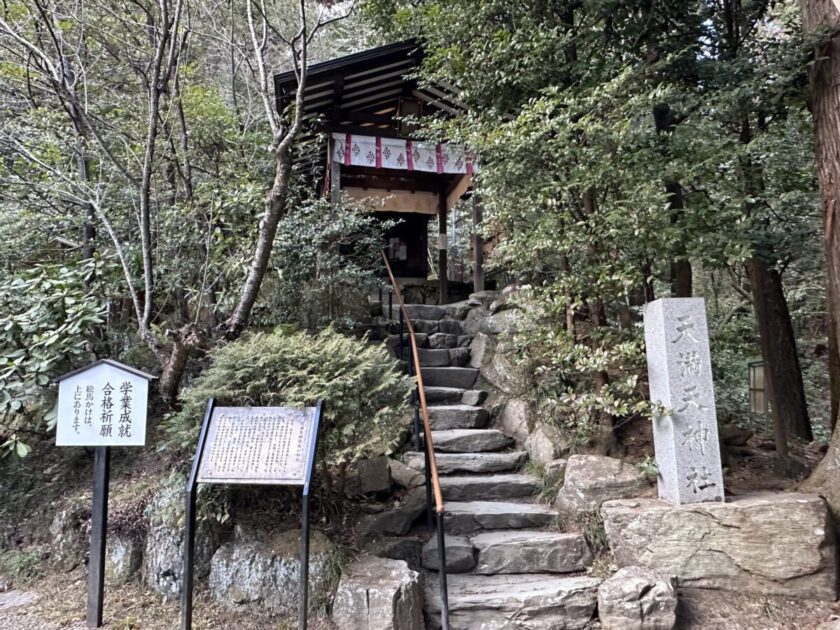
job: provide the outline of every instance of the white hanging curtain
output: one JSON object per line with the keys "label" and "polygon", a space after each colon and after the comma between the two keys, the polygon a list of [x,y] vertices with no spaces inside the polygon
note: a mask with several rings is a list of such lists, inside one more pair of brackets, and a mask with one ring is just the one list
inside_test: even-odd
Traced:
{"label": "white hanging curtain", "polygon": [[333,133],[333,151],[331,158],[341,164],[367,167],[428,172],[443,174],[472,174],[479,169],[473,156],[460,146],[447,143],[428,143],[409,140],[351,134]]}

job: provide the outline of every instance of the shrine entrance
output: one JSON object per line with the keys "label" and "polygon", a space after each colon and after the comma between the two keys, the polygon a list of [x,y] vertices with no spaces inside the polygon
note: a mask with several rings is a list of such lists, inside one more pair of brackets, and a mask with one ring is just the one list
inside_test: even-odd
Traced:
{"label": "shrine entrance", "polygon": [[[456,293],[449,261],[452,236],[448,232],[450,214],[458,200],[470,200],[470,290],[483,291],[483,243],[476,234],[481,215],[476,199],[471,199],[473,176],[478,167],[474,157],[460,145],[426,142],[414,134],[417,118],[430,115],[447,116],[463,110],[454,91],[446,86],[421,87],[410,77],[422,59],[422,52],[413,40],[358,53],[310,66],[304,97],[307,131],[302,136],[300,153],[308,156],[314,172],[323,173],[314,184],[335,203],[344,197],[363,204],[383,219],[399,220],[398,224],[387,232],[383,247],[399,283],[406,288],[429,283],[431,277],[436,278],[434,296],[423,301],[450,302]],[[292,71],[274,76],[278,107],[282,111],[293,104],[298,79]]]}

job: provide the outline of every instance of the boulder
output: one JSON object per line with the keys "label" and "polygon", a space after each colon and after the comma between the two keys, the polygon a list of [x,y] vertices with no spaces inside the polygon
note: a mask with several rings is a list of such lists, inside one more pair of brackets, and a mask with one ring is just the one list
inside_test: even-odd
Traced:
{"label": "boulder", "polygon": [[422,571],[422,550],[427,536],[419,535],[409,535],[392,538],[377,538],[364,548],[363,552],[382,558],[404,561],[411,570]]}
{"label": "boulder", "polygon": [[401,536],[408,532],[412,524],[425,510],[425,490],[422,486],[410,491],[390,508],[378,513],[363,516],[356,525],[356,533],[362,539],[369,539],[378,536]]}
{"label": "boulder", "polygon": [[398,485],[406,489],[410,489],[424,485],[425,479],[423,472],[408,466],[402,462],[397,460],[389,460],[389,466],[391,479]]}
{"label": "boulder", "polygon": [[[471,571],[476,563],[473,546],[467,538],[461,536],[445,534],[446,568],[446,573],[462,573]],[[440,567],[437,536],[433,536],[423,547],[422,552],[423,566],[428,569],[439,571]]]}
{"label": "boulder", "polygon": [[649,489],[649,483],[636,467],[622,460],[603,456],[587,454],[588,455],[573,455],[568,458],[565,472],[564,483],[555,500],[555,506],[561,513],[570,514],[577,512],[595,510],[605,501],[638,496]]}
{"label": "boulder", "polygon": [[795,493],[767,493],[736,497],[725,503],[703,503],[675,506],[656,499],[621,500],[606,503],[602,508],[606,533],[618,566],[640,565],[656,569],[678,579],[678,586],[730,590],[736,592],[798,597],[833,601],[836,597],[837,548],[826,505],[820,496]]}
{"label": "boulder", "polygon": [[495,345],[494,340],[484,333],[479,333],[473,337],[470,346],[470,359],[469,366],[476,368],[481,368],[488,364],[492,356]]}
{"label": "boulder", "polygon": [[510,396],[515,396],[526,390],[527,379],[521,368],[516,365],[513,359],[513,349],[507,342],[499,342],[496,346],[489,360],[485,359],[480,371],[483,378],[498,390]]}
{"label": "boulder", "polygon": [[363,556],[346,567],[342,575],[334,601],[332,619],[339,630],[424,630],[423,611],[423,588],[421,576],[418,572],[410,570],[404,561]]}
{"label": "boulder", "polygon": [[570,441],[566,439],[557,427],[539,421],[533,430],[528,436],[524,444],[526,450],[529,454],[530,459],[540,464],[544,465],[567,454],[571,447]]}
{"label": "boulder", "polygon": [[486,309],[495,301],[499,300],[501,293],[497,291],[484,290],[472,293],[468,297],[468,302],[473,305],[482,307]]}
{"label": "boulder", "polygon": [[[294,615],[298,611],[300,576],[299,552],[300,546],[300,530],[295,529],[272,534],[265,532],[249,532],[221,546],[212,558],[209,580],[210,593],[217,602],[229,607],[256,605],[280,614]],[[320,531],[312,530],[310,536],[310,554],[309,577],[310,600],[315,605],[331,599],[331,566],[334,547]]]}
{"label": "boulder", "polygon": [[466,318],[472,307],[468,300],[464,300],[458,302],[447,304],[445,307],[447,316],[453,319],[462,320]]}
{"label": "boulder", "polygon": [[552,486],[563,483],[567,464],[567,460],[563,459],[557,459],[551,461],[544,465],[545,471],[545,477],[546,483]]}
{"label": "boulder", "polygon": [[529,402],[523,399],[511,399],[504,406],[499,416],[499,421],[504,432],[514,438],[517,443],[524,444],[530,435],[529,424],[531,413]]}
{"label": "boulder", "polygon": [[[165,599],[172,601],[179,598],[182,585],[184,518],[184,500],[183,495],[185,479],[179,475],[173,475],[164,482],[160,491],[154,495],[145,510],[145,515],[149,523],[149,528],[145,540],[142,571],[144,582],[153,590],[163,595]],[[208,522],[199,520],[197,524],[195,540],[195,576],[200,579],[206,577],[210,569],[210,562],[216,547],[213,535]]]}
{"label": "boulder", "polygon": [[666,575],[648,568],[633,566],[623,568],[602,583],[598,590],[598,613],[603,630],[672,630],[676,623],[677,593]]}
{"label": "boulder", "polygon": [[479,327],[479,332],[487,334],[508,334],[516,332],[523,328],[524,315],[522,311],[516,310],[501,310],[483,319]]}
{"label": "boulder", "polygon": [[370,459],[358,461],[357,468],[361,492],[364,494],[374,494],[380,492],[386,492],[390,490],[390,482],[389,459],[385,456],[381,456]]}
{"label": "boulder", "polygon": [[105,567],[105,577],[109,584],[124,584],[128,582],[136,575],[142,564],[142,544],[138,537],[109,533],[106,542]]}
{"label": "boulder", "polygon": [[51,555],[52,562],[61,570],[67,572],[71,571],[84,562],[85,556],[89,548],[89,533],[88,528],[91,515],[90,497],[79,497],[67,501],[55,514],[49,527]]}

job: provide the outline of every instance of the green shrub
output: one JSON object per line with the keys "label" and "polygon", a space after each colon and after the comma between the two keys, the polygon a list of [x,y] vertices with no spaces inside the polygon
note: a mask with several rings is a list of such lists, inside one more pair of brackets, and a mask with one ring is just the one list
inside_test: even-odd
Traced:
{"label": "green shrub", "polygon": [[208,398],[214,397],[218,404],[236,406],[312,406],[319,398],[324,400],[324,411],[319,442],[319,459],[330,465],[346,463],[362,458],[390,452],[398,443],[408,425],[407,400],[412,387],[412,380],[399,373],[384,347],[342,335],[331,328],[314,335],[280,328],[271,333],[255,333],[210,352],[211,364],[180,397],[182,409],[167,420],[171,446],[192,449]]}

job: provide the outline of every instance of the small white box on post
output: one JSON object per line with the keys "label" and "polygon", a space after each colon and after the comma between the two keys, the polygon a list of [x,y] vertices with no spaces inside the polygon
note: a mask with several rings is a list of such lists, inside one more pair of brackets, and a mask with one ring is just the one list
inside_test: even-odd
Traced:
{"label": "small white box on post", "polygon": [[658,485],[660,498],[675,504],[724,501],[724,492],[705,306],[703,298],[663,298],[647,304],[644,313],[645,338],[651,402],[664,406],[666,412],[653,418],[653,428],[655,453],[659,474]]}

